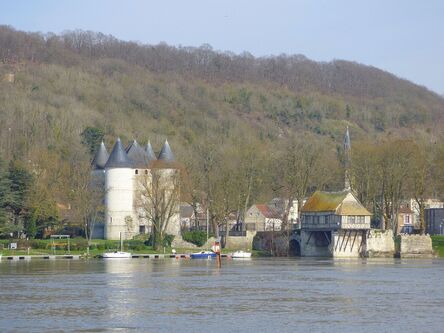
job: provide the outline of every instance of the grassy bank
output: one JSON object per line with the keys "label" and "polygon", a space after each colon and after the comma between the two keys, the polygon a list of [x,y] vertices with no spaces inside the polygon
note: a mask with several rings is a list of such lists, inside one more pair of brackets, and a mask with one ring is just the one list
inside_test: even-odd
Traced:
{"label": "grassy bank", "polygon": [[[54,254],[58,255],[67,254],[80,254],[82,255],[87,253],[87,241],[83,238],[74,238],[70,239],[69,250],[67,240],[54,240],[54,243],[51,239],[37,240],[0,240],[0,254],[5,255],[41,255]],[[170,247],[163,248],[159,251],[155,251],[152,246],[145,245],[144,240],[127,240],[123,242],[123,250],[136,254],[171,254],[173,249]],[[116,241],[99,239],[93,239],[89,250],[90,256],[96,256],[108,251],[120,250],[120,241]],[[195,248],[175,248],[176,253],[192,253],[200,250]],[[17,243],[17,249],[13,250],[8,249],[9,243]],[[221,253],[230,253],[234,251],[229,249],[223,249]]]}
{"label": "grassy bank", "polygon": [[432,240],[432,245],[434,250],[440,257],[444,257],[444,236],[431,236]]}

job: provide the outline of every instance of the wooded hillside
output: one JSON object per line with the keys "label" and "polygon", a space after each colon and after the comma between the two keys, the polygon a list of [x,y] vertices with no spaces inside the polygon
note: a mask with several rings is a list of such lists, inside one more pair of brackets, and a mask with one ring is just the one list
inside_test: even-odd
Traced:
{"label": "wooded hillside", "polygon": [[[49,206],[15,210],[22,216],[41,214],[41,220],[77,220],[61,208],[75,201],[73,169],[86,166],[91,156],[88,148],[103,138],[109,149],[119,135],[125,144],[135,137],[142,145],[150,139],[156,151],[167,137],[175,154],[188,170],[188,189],[184,189],[184,200],[225,204],[211,208],[214,220],[223,220],[228,211],[240,213],[254,201],[264,201],[276,196],[293,196],[297,189],[289,187],[283,161],[294,153],[293,166],[298,163],[301,150],[313,157],[310,164],[299,165],[313,171],[298,193],[305,195],[317,188],[341,189],[343,178],[338,152],[346,126],[350,127],[352,142],[379,143],[397,139],[409,140],[434,150],[442,145],[444,129],[444,99],[431,91],[376,68],[340,60],[324,63],[314,62],[301,55],[256,58],[246,53],[239,55],[217,52],[207,45],[197,48],[148,45],[121,41],[111,36],[85,31],[66,32],[62,35],[27,33],[0,26],[0,154],[5,161],[17,163],[34,176],[34,187],[44,194]],[[437,188],[434,193],[442,194]]]}

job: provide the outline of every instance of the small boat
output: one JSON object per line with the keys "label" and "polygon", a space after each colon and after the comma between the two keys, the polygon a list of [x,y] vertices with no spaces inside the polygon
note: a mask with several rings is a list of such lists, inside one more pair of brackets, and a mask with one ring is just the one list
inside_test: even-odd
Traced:
{"label": "small boat", "polygon": [[211,259],[216,258],[216,253],[212,251],[203,251],[199,252],[193,253],[190,255],[191,259]]}
{"label": "small boat", "polygon": [[231,258],[251,258],[252,253],[250,252],[241,251],[237,251],[233,253],[232,254]]}
{"label": "small boat", "polygon": [[111,258],[132,258],[132,254],[128,252],[124,252],[123,249],[123,242],[121,232],[120,234],[120,251],[108,252],[103,253],[101,257],[110,259]]}
{"label": "small boat", "polygon": [[115,252],[111,252],[103,253],[102,256],[104,258],[131,258],[132,256],[132,254],[128,252],[116,251]]}

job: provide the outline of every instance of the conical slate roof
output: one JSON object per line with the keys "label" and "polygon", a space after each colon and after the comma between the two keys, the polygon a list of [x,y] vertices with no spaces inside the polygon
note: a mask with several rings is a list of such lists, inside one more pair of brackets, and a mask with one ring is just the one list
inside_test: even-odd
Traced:
{"label": "conical slate roof", "polygon": [[163,147],[162,148],[161,152],[159,154],[158,159],[162,161],[169,162],[174,162],[175,160],[174,154],[173,153],[167,140],[166,140]]}
{"label": "conical slate roof", "polygon": [[106,169],[111,168],[130,168],[134,167],[132,162],[125,151],[121,142],[120,138],[118,138],[109,157],[107,162],[105,166]]}
{"label": "conical slate roof", "polygon": [[131,160],[133,162],[133,166],[139,168],[144,168],[148,167],[149,160],[148,155],[145,150],[141,147],[139,145],[136,140],[132,140],[134,141],[127,147],[126,151],[128,156]]}
{"label": "conical slate roof", "polygon": [[151,145],[150,141],[149,140],[146,146],[145,150],[147,154],[149,161],[157,160],[157,158],[155,154]]}
{"label": "conical slate roof", "polygon": [[107,163],[109,156],[109,154],[107,150],[103,141],[102,141],[92,161],[91,165],[92,165],[94,169],[104,169],[106,163]]}

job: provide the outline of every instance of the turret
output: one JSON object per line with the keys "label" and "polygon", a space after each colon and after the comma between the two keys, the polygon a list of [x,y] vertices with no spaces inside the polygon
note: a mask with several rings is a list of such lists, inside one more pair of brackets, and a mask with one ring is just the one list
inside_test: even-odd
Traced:
{"label": "turret", "polygon": [[156,156],[151,145],[150,141],[148,141],[148,142],[145,149],[146,152],[149,160],[149,162],[156,160],[157,160]]}
{"label": "turret", "polygon": [[144,169],[148,168],[149,160],[148,154],[147,153],[143,148],[139,146],[136,140],[132,140],[134,141],[127,147],[126,151],[128,156],[133,163],[133,167],[136,168],[140,169]]}
{"label": "turret", "polygon": [[105,171],[104,169],[106,164],[109,157],[109,153],[108,153],[106,148],[104,142],[102,141],[91,163],[92,169],[92,180],[95,185],[104,187],[105,177]]}
{"label": "turret", "polygon": [[137,225],[133,207],[134,185],[134,162],[129,158],[122,145],[119,137],[116,142],[105,166],[105,229],[104,233],[105,239],[119,239],[121,233],[123,238],[131,238],[137,231]]}
{"label": "turret", "polygon": [[159,154],[158,159],[158,160],[166,162],[174,162],[175,160],[174,154],[173,153],[168,142],[168,140],[166,140]]}
{"label": "turret", "polygon": [[104,169],[109,157],[109,154],[107,150],[103,141],[102,141],[91,163],[92,166],[94,170],[104,170]]}

